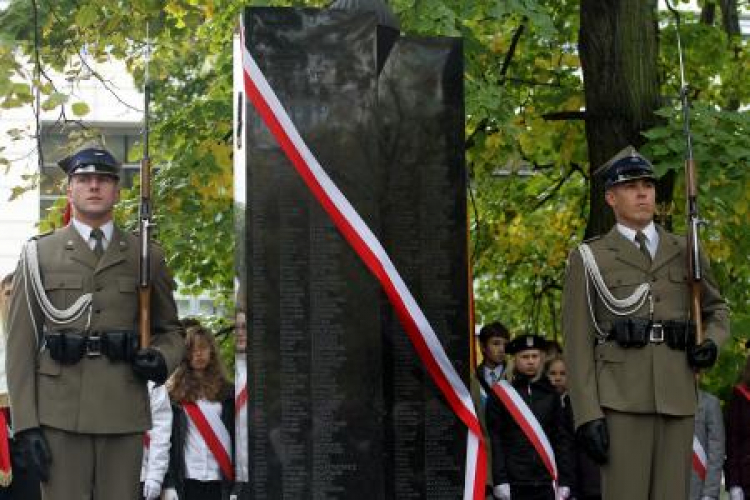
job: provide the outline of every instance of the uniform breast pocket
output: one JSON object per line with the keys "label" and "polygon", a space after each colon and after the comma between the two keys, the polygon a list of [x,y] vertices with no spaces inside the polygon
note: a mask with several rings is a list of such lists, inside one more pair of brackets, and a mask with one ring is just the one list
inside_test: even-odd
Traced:
{"label": "uniform breast pocket", "polygon": [[669,268],[668,276],[670,289],[666,290],[665,297],[673,309],[682,310],[686,308],[689,300],[688,274],[685,268],[673,266]]}
{"label": "uniform breast pocket", "polygon": [[607,287],[613,294],[617,298],[621,299],[626,297],[633,293],[638,286],[647,281],[645,274],[634,269],[605,273],[604,280]]}
{"label": "uniform breast pocket", "polygon": [[137,306],[137,279],[130,277],[117,277],[117,283],[118,297],[120,303],[118,307],[122,307],[131,310],[135,309]]}
{"label": "uniform breast pocket", "polygon": [[54,306],[59,309],[66,309],[76,301],[83,293],[83,279],[80,275],[71,273],[47,273],[43,279],[44,288],[47,296]]}

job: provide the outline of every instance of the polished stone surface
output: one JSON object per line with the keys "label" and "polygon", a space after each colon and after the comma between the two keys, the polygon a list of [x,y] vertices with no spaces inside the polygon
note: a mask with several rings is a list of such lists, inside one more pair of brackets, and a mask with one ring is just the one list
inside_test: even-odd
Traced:
{"label": "polished stone surface", "polygon": [[[245,108],[246,169],[243,204],[236,204],[240,245],[237,266],[241,305],[248,311],[248,372],[250,483],[243,499],[453,499],[461,497],[466,433],[427,376],[380,287],[306,187],[251,106]],[[244,11],[248,47],[320,164],[386,247],[461,374],[468,377],[467,292],[460,43],[454,40],[397,39],[394,32],[378,26],[373,15],[306,9],[251,8]]]}

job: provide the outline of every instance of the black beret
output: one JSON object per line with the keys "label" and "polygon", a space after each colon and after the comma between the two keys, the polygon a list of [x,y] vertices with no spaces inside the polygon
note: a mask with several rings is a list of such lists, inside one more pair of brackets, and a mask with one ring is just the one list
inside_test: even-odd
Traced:
{"label": "black beret", "polygon": [[87,147],[76,152],[58,162],[59,167],[68,175],[87,173],[98,173],[113,176],[119,179],[120,173],[120,164],[109,151],[97,148]]}
{"label": "black beret", "polygon": [[515,337],[506,347],[505,351],[509,354],[516,354],[519,352],[530,349],[534,349],[545,350],[547,346],[547,342],[543,336],[526,334]]}
{"label": "black beret", "polygon": [[652,164],[634,148],[629,146],[619,152],[596,171],[596,175],[602,176],[604,180],[605,189],[621,183],[639,179],[648,179],[656,182],[656,176]]}

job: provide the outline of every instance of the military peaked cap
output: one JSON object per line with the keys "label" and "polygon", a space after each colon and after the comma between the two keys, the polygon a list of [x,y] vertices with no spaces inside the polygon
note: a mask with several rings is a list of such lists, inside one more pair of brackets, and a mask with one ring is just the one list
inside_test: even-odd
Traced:
{"label": "military peaked cap", "polygon": [[66,174],[71,175],[89,173],[95,173],[113,176],[119,179],[120,175],[120,164],[109,151],[100,148],[92,147],[86,147],[59,161],[58,165]]}
{"label": "military peaked cap", "polygon": [[639,179],[648,179],[656,182],[656,176],[652,164],[633,147],[629,146],[620,151],[597,170],[594,174],[604,177],[605,189],[621,183]]}
{"label": "military peaked cap", "polygon": [[509,354],[516,354],[525,350],[534,349],[545,350],[547,346],[547,342],[543,336],[527,334],[515,337],[506,347],[505,351]]}

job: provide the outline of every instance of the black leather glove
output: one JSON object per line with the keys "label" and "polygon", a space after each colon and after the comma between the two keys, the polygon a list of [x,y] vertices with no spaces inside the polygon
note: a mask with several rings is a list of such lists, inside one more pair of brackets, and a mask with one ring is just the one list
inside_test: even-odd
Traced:
{"label": "black leather glove", "polygon": [[577,439],[592,460],[601,465],[605,464],[608,459],[609,438],[605,418],[601,418],[584,423],[577,430]]}
{"label": "black leather glove", "polygon": [[46,482],[49,478],[49,471],[52,460],[51,452],[47,442],[40,428],[37,427],[24,430],[18,433],[15,438],[19,442],[22,454],[27,467],[37,475],[41,481]]}
{"label": "black leather glove", "polygon": [[714,341],[710,339],[705,339],[701,344],[697,345],[689,346],[687,352],[688,362],[691,367],[697,369],[704,369],[712,367],[716,362],[718,355],[718,347]]}
{"label": "black leather glove", "polygon": [[132,362],[133,370],[137,376],[145,380],[150,380],[154,382],[158,385],[163,384],[167,378],[167,367],[165,359],[163,355],[158,349],[150,348],[140,349],[135,355]]}

